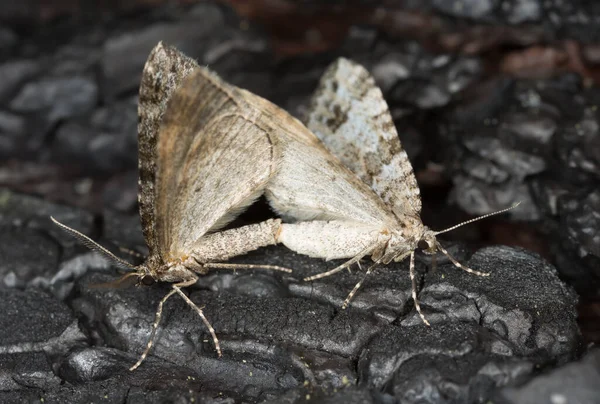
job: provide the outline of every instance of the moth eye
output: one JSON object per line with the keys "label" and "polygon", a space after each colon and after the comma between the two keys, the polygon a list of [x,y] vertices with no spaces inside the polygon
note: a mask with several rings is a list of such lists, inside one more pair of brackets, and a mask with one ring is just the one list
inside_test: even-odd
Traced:
{"label": "moth eye", "polygon": [[429,244],[426,240],[422,239],[418,242],[418,248],[422,250],[425,250],[430,248]]}
{"label": "moth eye", "polygon": [[146,275],[142,277],[141,282],[143,285],[148,286],[149,286],[155,283],[155,281],[153,277],[149,275]]}

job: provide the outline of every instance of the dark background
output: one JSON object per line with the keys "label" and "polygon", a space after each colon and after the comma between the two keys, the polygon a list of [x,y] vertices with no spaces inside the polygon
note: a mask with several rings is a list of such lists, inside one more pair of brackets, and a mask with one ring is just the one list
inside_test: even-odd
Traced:
{"label": "dark background", "polygon": [[[0,175],[3,237],[0,241],[2,287],[24,291],[34,288],[48,289],[65,301],[82,323],[82,310],[75,302],[87,293],[77,289],[78,281],[60,290],[52,277],[65,262],[86,252],[68,241],[47,241],[59,237],[42,218],[57,210],[67,212],[79,230],[104,242],[144,248],[137,217],[137,91],[142,67],[151,48],[160,40],[175,46],[235,84],[251,90],[301,117],[324,68],[338,56],[350,57],[364,64],[374,75],[387,100],[403,144],[413,164],[424,199],[423,223],[437,229],[523,201],[518,209],[501,217],[485,220],[444,235],[444,239],[458,241],[467,251],[498,244],[522,247],[536,253],[557,267],[560,278],[579,292],[578,321],[584,339],[569,359],[575,359],[600,339],[600,149],[599,122],[600,7],[591,2],[499,1],[305,1],[279,0],[210,2],[143,0],[137,1],[20,1],[0,7]],[[117,346],[101,331],[95,336],[95,324],[85,324],[90,346]],[[243,216],[241,221],[255,221],[271,215],[262,201]],[[283,258],[293,268],[300,258],[288,258],[277,248],[267,252]],[[254,395],[237,393],[246,400]],[[62,380],[73,381],[59,371]]]}

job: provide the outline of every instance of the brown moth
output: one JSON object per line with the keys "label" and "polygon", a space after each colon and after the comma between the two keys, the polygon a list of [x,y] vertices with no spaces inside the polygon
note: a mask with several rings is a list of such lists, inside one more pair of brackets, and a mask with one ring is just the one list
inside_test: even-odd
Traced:
{"label": "brown moth", "polygon": [[365,279],[378,264],[402,260],[410,255],[409,271],[412,283],[412,295],[417,311],[424,322],[429,325],[421,310],[417,297],[414,267],[414,250],[419,248],[428,254],[443,253],[459,268],[480,276],[488,275],[464,266],[448,253],[437,240],[437,235],[467,224],[514,208],[518,205],[470,220],[441,231],[434,231],[426,227],[420,219],[421,202],[419,189],[408,157],[402,148],[385,100],[374,80],[363,67],[349,60],[341,58],[331,66],[323,76],[313,98],[307,124],[310,130],[284,111],[268,101],[247,91],[229,86],[248,103],[270,118],[268,128],[279,154],[272,160],[276,167],[265,188],[265,194],[271,205],[288,223],[279,224],[275,241],[297,252],[324,259],[351,258],[332,270],[304,279],[308,281],[332,275],[360,261],[364,257],[370,255],[374,263],[346,298],[342,307],[346,307]]}
{"label": "brown moth", "polygon": [[[332,64],[323,76],[313,98],[306,125],[311,131],[278,133],[283,153],[277,172],[270,180],[265,195],[274,209],[284,220],[277,241],[294,251],[314,257],[328,259],[350,259],[332,270],[306,278],[310,281],[334,274],[370,255],[374,263],[346,298],[342,307],[346,307],[365,279],[377,265],[410,258],[409,272],[412,283],[412,296],[417,310],[424,323],[429,324],[422,313],[417,297],[414,263],[414,251],[418,248],[430,255],[440,251],[458,267],[470,273],[483,276],[488,275],[461,265],[435,238],[440,234],[491,215],[485,215],[441,231],[433,231],[423,224],[420,217],[421,201],[419,189],[408,157],[401,145],[387,105],[380,90],[367,70],[355,62],[342,58]],[[491,214],[504,213],[505,209]]]}
{"label": "brown moth", "polygon": [[274,132],[284,130],[288,116],[280,117],[272,104],[263,104],[248,93],[221,81],[218,77],[175,49],[159,43],[152,51],[144,68],[140,89],[138,138],[139,142],[139,206],[143,232],[150,253],[143,264],[135,266],[119,258],[81,233],[52,219],[56,224],[88,246],[131,272],[124,277],[136,276],[144,284],[156,281],[172,283],[172,289],[159,303],[148,344],[140,359],[129,370],[134,370],[144,361],[152,346],[165,301],[176,293],[199,314],[212,336],[217,353],[221,356],[220,344],[214,330],[199,307],[180,290],[195,283],[198,277],[215,268],[264,268],[291,272],[284,268],[266,265],[241,265],[222,263],[230,258],[275,243],[280,223],[279,219],[218,232],[263,193],[268,181],[274,174],[281,153]]}

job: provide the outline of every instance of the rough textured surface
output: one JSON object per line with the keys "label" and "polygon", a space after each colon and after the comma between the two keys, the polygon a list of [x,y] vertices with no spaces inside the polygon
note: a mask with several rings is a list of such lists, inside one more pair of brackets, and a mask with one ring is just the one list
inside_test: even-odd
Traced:
{"label": "rough textured surface", "polygon": [[497,399],[499,403],[519,403],[524,404],[544,402],[557,402],[592,403],[598,400],[598,392],[596,386],[600,376],[600,352],[596,349],[587,354],[584,358],[533,380],[520,387],[511,387],[502,389],[499,393]]}
{"label": "rough textured surface", "polygon": [[[0,289],[0,299],[5,310],[0,318],[0,362],[3,370],[1,398],[6,401],[38,395],[51,402],[84,402],[100,392],[111,401],[131,400],[129,386],[148,402],[163,402],[164,389],[173,390],[175,395],[189,397],[187,391],[254,402],[265,400],[299,402],[311,397],[324,402],[345,402],[347,396],[380,402],[383,396],[415,403],[421,396],[440,403],[435,397],[450,397],[457,402],[468,402],[495,395],[500,387],[514,385],[530,378],[535,370],[571,360],[582,341],[575,320],[576,295],[558,279],[555,269],[530,252],[507,247],[493,247],[481,249],[469,259],[459,252],[458,257],[472,267],[493,273],[488,279],[469,275],[441,262],[436,273],[422,277],[421,303],[432,327],[425,327],[412,306],[406,262],[382,268],[367,281],[349,310],[338,308],[350,287],[362,276],[359,272],[345,273],[310,284],[295,280],[336,262],[326,264],[273,246],[237,259],[233,262],[284,265],[297,269],[295,276],[257,271],[220,271],[202,277],[197,287],[188,289],[192,300],[203,307],[220,337],[224,356],[218,360],[208,332],[194,312],[180,298],[167,302],[153,355],[135,373],[128,370],[146,344],[157,303],[168,289],[163,285],[119,289],[93,287],[116,278],[114,272],[89,252],[77,253],[70,260],[50,261],[46,256],[27,253],[38,251],[39,244],[21,243],[29,262],[42,268],[37,278],[22,276],[22,284]],[[14,240],[35,240],[26,226],[11,227]],[[21,257],[8,255],[4,266],[24,265]],[[10,194],[11,200],[31,200],[16,194]]]}
{"label": "rough textured surface", "polygon": [[[577,326],[577,296],[559,277],[578,289],[580,322],[587,341],[600,341],[597,315],[600,202],[597,65],[597,9],[587,3],[531,1],[495,2],[405,2],[407,9],[375,12],[378,2],[362,2],[361,11],[340,7],[322,19],[299,11],[300,1],[283,13],[258,1],[250,7],[232,1],[242,18],[228,8],[207,3],[160,8],[102,23],[83,20],[57,22],[27,34],[18,27],[0,25],[0,231],[0,402],[88,403],[93,402],[157,403],[168,402],[372,403],[563,402],[593,403],[599,395],[598,351],[587,351]],[[266,248],[232,261],[293,267],[293,276],[265,271],[212,272],[187,291],[193,301],[203,305],[221,340],[225,357],[218,359],[201,320],[177,297],[167,302],[155,349],[136,372],[128,371],[145,346],[158,302],[168,289],[164,287],[97,288],[92,285],[117,279],[117,271],[52,225],[50,215],[94,238],[133,263],[140,259],[119,251],[118,246],[146,252],[137,210],[137,87],[143,61],[159,39],[177,46],[227,80],[262,95],[300,117],[325,67],[340,54],[366,65],[382,89],[422,190],[424,223],[439,230],[467,218],[523,200],[523,208],[500,220],[485,221],[442,235],[443,243],[462,263],[492,274],[489,278],[474,277],[441,260],[434,274],[430,257],[418,256],[420,300],[432,327],[424,326],[414,311],[406,262],[379,268],[365,283],[348,310],[340,310],[341,303],[362,274],[356,271],[309,283],[298,280],[336,265],[294,254],[281,247]],[[239,225],[264,220],[272,214],[260,203],[241,218]],[[557,268],[523,248],[481,246],[501,243],[519,245],[540,253]],[[471,245],[446,241],[453,238],[468,241]]]}
{"label": "rough textured surface", "polygon": [[[447,112],[441,133],[451,147],[445,150],[449,168],[454,166],[452,198],[464,209],[475,215],[495,210],[512,200],[523,200],[523,208],[513,214],[519,219],[540,221],[539,231],[547,236],[548,254],[554,261],[563,275],[571,279],[579,290],[586,294],[596,294],[600,283],[599,219],[600,195],[597,190],[600,179],[600,138],[597,105],[600,95],[596,87],[586,88],[576,75],[564,75],[556,78],[541,80],[504,80],[488,83],[492,90],[483,95],[478,94]],[[557,237],[558,233],[567,237]]]}

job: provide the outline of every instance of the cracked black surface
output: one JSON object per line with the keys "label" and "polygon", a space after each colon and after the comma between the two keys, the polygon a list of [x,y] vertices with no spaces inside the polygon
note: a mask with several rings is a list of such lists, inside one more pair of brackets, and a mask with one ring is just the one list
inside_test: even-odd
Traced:
{"label": "cracked black surface", "polygon": [[447,154],[448,166],[454,167],[452,198],[464,209],[473,214],[480,214],[495,210],[513,200],[523,200],[522,209],[513,213],[516,218],[542,222],[538,227],[547,237],[551,257],[565,277],[570,279],[581,293],[596,294],[600,280],[600,261],[598,231],[600,164],[597,102],[600,96],[597,87],[585,88],[579,77],[569,74],[557,78],[542,80],[504,80],[492,83],[493,90],[482,97],[475,97],[445,114],[448,123],[439,131],[452,145]]}
{"label": "cracked black surface", "polygon": [[[209,3],[183,7],[169,7],[116,23],[94,26],[73,36],[49,30],[50,40],[23,36],[7,27],[0,29],[0,184],[0,325],[0,402],[88,403],[237,402],[401,403],[544,402],[559,397],[590,404],[599,395],[598,351],[586,350],[577,323],[577,296],[566,280],[581,293],[597,294],[599,248],[598,135],[597,90],[575,74],[536,80],[486,76],[483,57],[433,53],[416,42],[398,40],[367,27],[353,27],[338,50],[323,54],[279,59],[271,53],[268,38],[260,28],[242,23],[231,10]],[[449,196],[424,192],[426,224],[440,229],[463,218],[452,203],[471,214],[483,214],[521,199],[525,203],[507,217],[536,227],[543,235],[555,267],[523,248],[492,246],[480,248],[442,241],[461,262],[492,275],[485,278],[469,275],[441,258],[434,273],[427,257],[417,257],[421,306],[433,327],[427,328],[417,315],[411,297],[407,261],[380,268],[366,282],[347,310],[339,309],[348,292],[363,275],[356,270],[310,283],[301,282],[303,277],[337,265],[293,253],[280,246],[262,249],[232,262],[281,265],[295,269],[293,275],[265,271],[211,272],[186,292],[205,311],[220,339],[224,355],[220,360],[200,319],[177,297],[167,302],[153,353],[135,373],[128,370],[145,348],[157,305],[169,286],[117,288],[94,287],[119,276],[112,266],[72,240],[49,221],[51,215],[116,251],[122,246],[144,252],[145,247],[136,210],[137,174],[136,114],[138,80],[148,52],[159,40],[175,45],[232,82],[263,95],[300,117],[323,69],[338,55],[346,55],[368,66],[385,93],[404,146],[418,174],[433,164],[444,164],[451,188]],[[452,17],[489,23],[545,22],[552,5],[546,2],[484,2],[468,13],[434,1],[421,6]],[[545,29],[577,39],[576,29],[563,22]],[[242,219],[252,221],[270,214],[260,207],[251,209]]]}
{"label": "cracked black surface", "polygon": [[[17,397],[43,397],[46,402],[83,402],[107,395],[107,400],[133,402],[132,390],[149,402],[163,402],[166,388],[182,400],[224,398],[254,402],[266,400],[297,402],[307,399],[341,402],[347,394],[375,402],[396,399],[414,403],[420,397],[450,397],[457,402],[470,402],[499,393],[497,389],[530,379],[536,369],[568,362],[579,349],[580,338],[574,305],[578,297],[558,279],[556,270],[533,253],[509,247],[482,248],[469,258],[463,252],[452,250],[466,264],[492,274],[485,278],[465,274],[448,263],[440,263],[436,273],[421,274],[421,305],[433,327],[423,325],[411,302],[406,262],[382,268],[366,283],[349,310],[339,308],[348,291],[362,275],[358,270],[309,284],[296,280],[323,267],[323,263],[276,247],[261,250],[233,261],[291,266],[298,271],[294,275],[259,272],[216,272],[204,277],[189,292],[192,300],[203,307],[219,336],[225,356],[217,358],[210,336],[193,311],[179,298],[168,301],[152,355],[135,373],[128,370],[145,346],[157,304],[169,288],[165,285],[117,289],[93,287],[116,277],[113,269],[93,254],[80,249],[69,259],[49,263],[45,255],[29,254],[40,247],[29,226],[13,225],[10,237],[20,241],[32,267],[51,268],[33,277],[10,270],[22,283],[0,289],[3,307],[8,307],[0,318],[0,360],[3,365],[0,399],[8,402]],[[26,205],[30,197],[4,191],[5,206]],[[24,261],[19,256],[3,264],[9,269]],[[53,241],[54,250],[59,250],[60,241]],[[50,212],[63,209],[49,204]],[[1,217],[11,220],[4,210]],[[36,230],[42,236],[48,230]]]}

